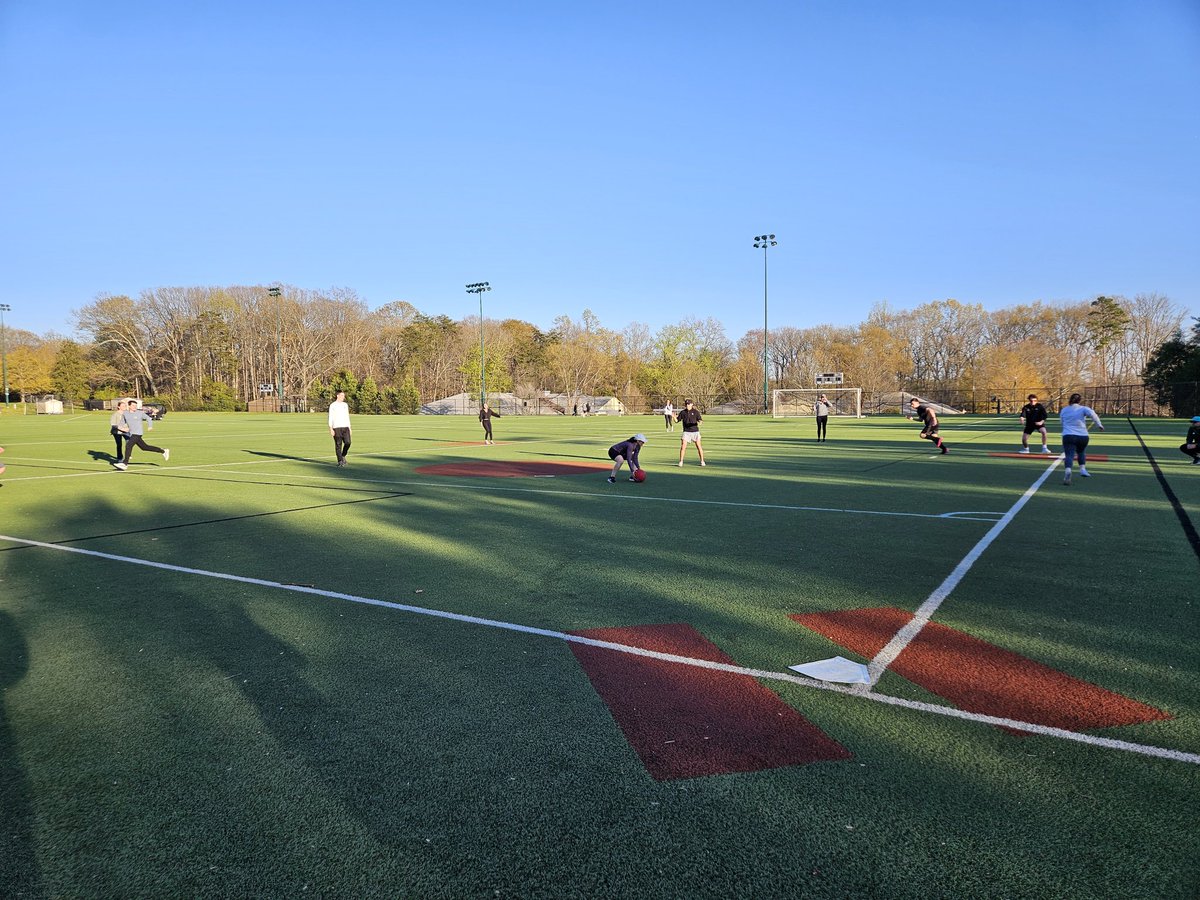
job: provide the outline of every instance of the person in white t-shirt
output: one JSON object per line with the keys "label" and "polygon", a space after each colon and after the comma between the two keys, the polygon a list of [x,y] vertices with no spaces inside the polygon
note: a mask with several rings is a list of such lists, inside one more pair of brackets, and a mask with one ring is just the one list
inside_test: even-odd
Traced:
{"label": "person in white t-shirt", "polygon": [[663,412],[667,431],[672,431],[675,420],[675,411],[672,403],[668,400],[663,408]]}
{"label": "person in white t-shirt", "polygon": [[346,458],[351,445],[351,428],[349,408],[345,400],[345,391],[337,391],[335,400],[330,404],[328,416],[328,425],[334,440],[335,453],[338,467],[346,467]]}

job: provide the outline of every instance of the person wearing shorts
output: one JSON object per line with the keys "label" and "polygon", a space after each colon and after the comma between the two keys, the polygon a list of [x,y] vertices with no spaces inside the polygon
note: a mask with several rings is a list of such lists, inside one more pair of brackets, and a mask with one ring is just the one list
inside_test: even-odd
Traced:
{"label": "person wearing shorts", "polygon": [[641,468],[638,458],[641,447],[647,442],[644,434],[639,433],[624,441],[609,447],[608,455],[614,462],[612,471],[608,479],[608,483],[614,483],[622,465],[627,463],[630,471],[629,481],[636,482],[635,473]]}
{"label": "person wearing shorts", "polygon": [[1200,465],[1200,416],[1194,416],[1191,420],[1191,426],[1188,431],[1184,442],[1179,448],[1182,453],[1191,457],[1193,465]]}
{"label": "person wearing shorts", "polygon": [[699,456],[700,466],[706,466],[701,440],[700,427],[703,415],[695,408],[692,399],[684,399],[684,409],[676,413],[676,418],[683,426],[679,456],[678,467],[683,467],[686,449],[689,444],[694,444]]}
{"label": "person wearing shorts", "polygon": [[1063,485],[1071,485],[1073,462],[1077,455],[1079,463],[1079,474],[1083,477],[1090,477],[1086,467],[1086,448],[1089,442],[1088,418],[1103,432],[1104,428],[1098,415],[1089,407],[1082,405],[1080,393],[1070,395],[1069,404],[1060,411],[1065,471]]}
{"label": "person wearing shorts", "polygon": [[908,416],[910,420],[914,418],[920,419],[923,425],[919,438],[931,440],[940,450],[942,454],[948,454],[949,450],[938,434],[939,425],[936,413],[931,406],[923,404],[918,398],[914,397],[909,401],[915,416]]}
{"label": "person wearing shorts", "polygon": [[829,415],[831,410],[831,406],[826,395],[822,393],[814,405],[814,411],[816,419],[817,433],[817,441],[822,442],[826,441],[827,424]]}
{"label": "person wearing shorts", "polygon": [[1020,410],[1020,420],[1023,426],[1022,449],[1018,452],[1025,454],[1030,452],[1028,444],[1030,435],[1036,432],[1040,434],[1042,442],[1042,453],[1047,455],[1051,452],[1048,446],[1047,430],[1045,426],[1047,415],[1045,407],[1039,402],[1036,394],[1030,394],[1027,398],[1027,404]]}

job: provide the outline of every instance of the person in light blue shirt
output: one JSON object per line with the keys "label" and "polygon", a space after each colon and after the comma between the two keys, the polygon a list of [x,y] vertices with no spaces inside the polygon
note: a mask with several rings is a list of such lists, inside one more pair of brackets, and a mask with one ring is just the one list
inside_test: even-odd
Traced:
{"label": "person in light blue shirt", "polygon": [[1090,477],[1086,467],[1086,449],[1090,440],[1088,422],[1089,418],[1099,430],[1103,431],[1104,427],[1098,415],[1089,407],[1082,405],[1082,397],[1078,392],[1070,396],[1068,405],[1061,409],[1060,414],[1065,465],[1064,485],[1071,485],[1073,462],[1077,455],[1079,463],[1079,474],[1083,477]]}

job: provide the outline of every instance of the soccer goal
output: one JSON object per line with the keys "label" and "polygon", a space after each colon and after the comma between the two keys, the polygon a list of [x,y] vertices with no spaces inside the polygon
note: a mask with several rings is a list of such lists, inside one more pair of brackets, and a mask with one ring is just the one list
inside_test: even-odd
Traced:
{"label": "soccer goal", "polygon": [[772,418],[803,417],[815,417],[815,404],[823,394],[827,397],[830,407],[829,415],[862,418],[862,388],[838,388],[825,389],[777,389],[772,391]]}

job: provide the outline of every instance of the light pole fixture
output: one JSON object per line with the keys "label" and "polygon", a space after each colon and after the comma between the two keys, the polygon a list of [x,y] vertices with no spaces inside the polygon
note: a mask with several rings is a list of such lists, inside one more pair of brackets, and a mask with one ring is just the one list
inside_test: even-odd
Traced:
{"label": "light pole fixture", "polygon": [[763,409],[764,415],[770,413],[769,400],[768,347],[767,301],[768,295],[767,260],[767,249],[777,245],[774,234],[765,234],[754,237],[754,248],[763,250],[764,274],[764,318],[763,341]]}
{"label": "light pole fixture", "polygon": [[275,390],[278,410],[283,413],[282,374],[281,312],[280,304],[281,290],[280,286],[270,286],[267,294],[275,300],[277,332],[277,372],[278,378]]}
{"label": "light pole fixture", "polygon": [[7,375],[7,352],[6,331],[3,318],[3,314],[11,311],[11,306],[8,304],[0,304],[0,366],[3,370],[3,390],[5,407],[7,411],[9,400],[9,389]]}
{"label": "light pole fixture", "polygon": [[485,351],[484,340],[484,323],[482,297],[483,293],[492,290],[488,281],[466,285],[466,292],[470,294],[477,294],[479,299],[480,333],[480,371],[481,379],[480,402],[481,407],[486,401]]}

